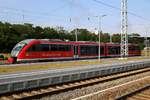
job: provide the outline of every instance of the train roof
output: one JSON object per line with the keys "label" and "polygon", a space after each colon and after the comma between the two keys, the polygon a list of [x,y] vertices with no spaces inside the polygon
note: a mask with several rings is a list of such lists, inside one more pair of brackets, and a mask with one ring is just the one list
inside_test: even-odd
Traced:
{"label": "train roof", "polygon": [[26,39],[21,41],[18,43],[22,43],[27,44],[36,39]]}
{"label": "train roof", "polygon": [[[55,43],[60,43],[73,44],[93,44],[97,45],[98,43],[99,42],[87,41],[76,41],[78,42],[74,41],[64,41],[57,39],[26,39],[18,43],[23,43],[27,44],[31,42],[35,42],[44,43],[50,43],[48,42]],[[101,45],[105,44],[110,45],[120,45],[120,43],[103,43],[102,41]],[[135,45],[133,46],[137,46],[137,44],[133,44],[129,43],[128,45],[130,46]]]}
{"label": "train roof", "polygon": [[94,42],[90,41],[92,42],[88,41],[77,41],[79,42],[71,41],[63,41],[59,40],[55,39],[57,40],[47,39],[27,39],[20,42],[21,43],[27,43],[27,44],[31,42],[35,42],[46,43],[50,43],[48,42],[55,43],[60,43],[73,44],[97,44],[97,42]]}

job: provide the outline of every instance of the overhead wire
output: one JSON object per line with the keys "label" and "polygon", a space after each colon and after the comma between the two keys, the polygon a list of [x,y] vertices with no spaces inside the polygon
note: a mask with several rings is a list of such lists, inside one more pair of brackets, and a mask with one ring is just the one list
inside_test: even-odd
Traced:
{"label": "overhead wire", "polygon": [[[0,13],[2,14],[3,13],[8,14],[9,13],[13,15],[24,16],[27,18],[27,16],[30,16],[35,17],[34,20],[37,18],[38,18],[38,20],[44,17],[45,20],[45,18],[54,17],[61,20],[61,21],[64,20],[65,16],[61,16],[55,15],[51,13],[39,12],[38,10],[38,12],[21,9],[13,8],[12,7],[0,6],[0,9],[4,9],[5,10]],[[55,12],[60,10],[58,9],[61,9],[67,6],[66,5],[66,4],[63,5],[58,7],[51,10],[50,12]]]}
{"label": "overhead wire", "polygon": [[[111,5],[99,0],[92,0],[95,2],[103,5],[109,7],[120,11],[122,9],[117,7],[116,7],[112,5]],[[149,21],[150,23],[150,19],[146,18],[142,16],[129,11],[128,10],[128,14],[132,15],[141,19],[146,20],[144,21]]]}

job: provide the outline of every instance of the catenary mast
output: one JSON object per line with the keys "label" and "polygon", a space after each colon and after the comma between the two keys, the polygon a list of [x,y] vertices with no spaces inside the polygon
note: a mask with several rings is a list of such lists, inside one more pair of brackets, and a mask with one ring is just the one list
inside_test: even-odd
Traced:
{"label": "catenary mast", "polygon": [[128,24],[127,11],[127,0],[121,0],[121,57],[125,57],[128,56],[128,30],[127,32],[128,28]]}

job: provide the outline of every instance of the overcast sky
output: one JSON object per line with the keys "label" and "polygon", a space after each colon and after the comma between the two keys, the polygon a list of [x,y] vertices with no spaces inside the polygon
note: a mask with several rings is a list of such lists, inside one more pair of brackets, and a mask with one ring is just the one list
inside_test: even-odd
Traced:
{"label": "overcast sky", "polygon": [[[85,28],[86,28],[93,31],[97,28],[98,28],[98,18],[94,16],[108,15],[102,19],[102,28],[103,32],[115,33],[119,33],[120,31],[120,10],[118,9],[117,8],[120,8],[120,4],[121,0],[0,0],[0,20],[3,21],[7,21],[13,23],[32,23],[36,25],[45,26],[55,27],[56,26],[62,26],[66,28],[67,29],[72,29],[76,27]],[[128,11],[136,15],[128,14],[129,33],[133,32],[137,32],[141,34],[141,35],[145,35],[146,29],[150,34],[150,0],[128,0]],[[94,2],[96,1],[101,1],[99,2]],[[112,8],[112,6],[116,8]],[[136,16],[140,16],[140,18],[138,17]]]}

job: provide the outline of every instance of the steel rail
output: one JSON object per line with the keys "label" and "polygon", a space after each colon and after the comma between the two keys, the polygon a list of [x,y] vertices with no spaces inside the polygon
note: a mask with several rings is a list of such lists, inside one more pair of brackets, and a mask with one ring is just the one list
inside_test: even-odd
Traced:
{"label": "steel rail", "polygon": [[135,75],[140,73],[144,73],[145,72],[150,71],[150,68],[144,68],[146,69],[142,69],[134,71],[127,72],[111,75],[102,77],[98,77],[91,79],[84,80],[75,82],[67,83],[59,85],[51,86],[44,87],[40,88],[34,89],[24,91],[9,93],[11,94],[6,94],[1,96],[0,99],[5,100],[19,99],[17,100],[25,99],[32,99],[42,97],[42,96],[56,93],[66,91],[72,89],[83,87],[84,87],[96,84],[101,82],[112,81],[112,80],[121,78],[130,76]]}

